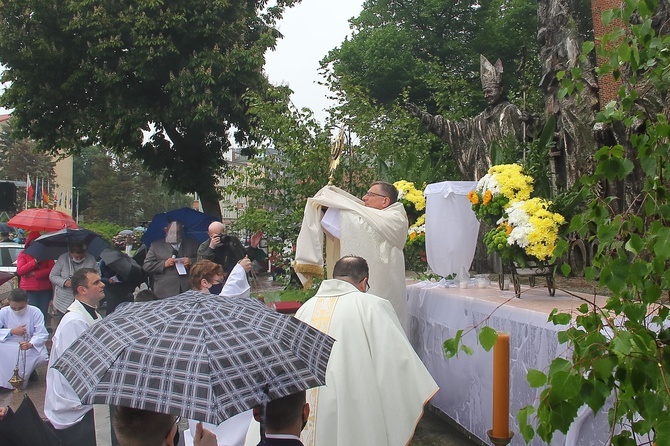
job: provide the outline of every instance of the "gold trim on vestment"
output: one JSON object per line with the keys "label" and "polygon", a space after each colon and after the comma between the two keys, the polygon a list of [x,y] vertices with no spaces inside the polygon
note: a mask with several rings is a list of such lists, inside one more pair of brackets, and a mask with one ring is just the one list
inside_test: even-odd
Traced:
{"label": "gold trim on vestment", "polygon": [[[330,325],[333,313],[339,298],[338,296],[325,298],[316,298],[315,304],[310,321],[305,321],[315,328],[325,333],[329,333]],[[301,440],[305,446],[314,446],[316,443],[316,434],[318,407],[319,387],[308,390],[308,401],[310,408],[310,414],[306,426],[301,436]]]}

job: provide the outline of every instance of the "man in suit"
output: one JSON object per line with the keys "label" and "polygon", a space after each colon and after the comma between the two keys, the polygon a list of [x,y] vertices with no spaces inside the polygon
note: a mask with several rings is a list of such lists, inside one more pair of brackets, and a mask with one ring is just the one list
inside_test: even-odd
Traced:
{"label": "man in suit", "polygon": [[[306,401],[306,391],[301,391],[284,397],[273,400],[267,403],[265,424],[266,432],[266,438],[260,442],[258,446],[304,446],[300,439],[300,434],[307,422],[310,410],[309,405]],[[261,408],[258,406],[253,409],[253,414],[255,419],[260,422],[261,414]]]}
{"label": "man in suit", "polygon": [[152,242],[143,264],[144,271],[153,278],[153,290],[159,299],[170,297],[188,291],[190,287],[188,271],[191,265],[195,263],[199,244],[196,240],[183,236],[183,229],[180,222],[171,222],[166,229],[166,236],[164,240],[157,240]]}

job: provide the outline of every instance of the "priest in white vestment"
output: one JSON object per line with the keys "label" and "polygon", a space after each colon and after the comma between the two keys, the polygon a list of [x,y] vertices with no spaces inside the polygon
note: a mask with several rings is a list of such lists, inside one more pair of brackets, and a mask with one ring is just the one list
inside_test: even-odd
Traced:
{"label": "priest in white vestment", "polygon": [[93,415],[93,405],[84,405],[70,384],[59,371],[52,366],[72,343],[92,325],[103,318],[96,311],[98,304],[104,297],[104,285],[96,269],[90,268],[81,268],[74,273],[71,279],[72,288],[74,292],[74,300],[61,320],[54,335],[46,382],[46,390],[44,412],[63,446],[86,446],[95,444],[95,429]]}
{"label": "priest in white vestment", "polygon": [[48,355],[45,345],[49,335],[45,327],[44,318],[39,308],[28,304],[28,296],[25,290],[17,289],[10,292],[9,306],[0,309],[0,359],[0,388],[13,389],[9,381],[14,374],[14,368],[18,365],[19,376],[24,379],[22,388],[26,388],[30,376],[37,367],[47,363]]}
{"label": "priest in white vestment", "polygon": [[[381,182],[374,182],[361,200],[334,186],[325,186],[313,197],[308,199],[305,208],[303,221],[297,241],[294,269],[306,288],[310,285],[312,277],[322,277],[324,264],[323,251],[324,237],[326,241],[326,257],[327,277],[331,277],[333,265],[343,255],[357,255],[365,258],[369,264],[371,293],[390,301],[404,329],[407,324],[405,269],[403,250],[407,237],[408,221],[404,206],[397,200],[398,192],[392,184]],[[324,216],[322,210],[325,206],[329,209]]]}
{"label": "priest in white vestment", "polygon": [[[422,415],[425,403],[437,392],[438,387],[408,341],[391,306],[388,301],[365,292],[368,287],[368,266],[363,258],[348,255],[336,263],[333,273],[334,279],[323,281],[315,296],[307,301],[298,311],[295,317],[330,335],[336,340],[331,353],[326,374],[326,385],[307,390],[307,400],[311,409],[308,422],[300,437],[305,446],[404,446],[409,442]],[[251,424],[246,444],[255,446],[258,442],[259,432],[258,424]]]}

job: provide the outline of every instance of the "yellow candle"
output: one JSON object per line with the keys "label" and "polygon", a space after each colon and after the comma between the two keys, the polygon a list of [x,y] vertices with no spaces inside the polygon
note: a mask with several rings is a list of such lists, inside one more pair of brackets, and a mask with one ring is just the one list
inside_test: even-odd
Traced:
{"label": "yellow candle", "polygon": [[510,335],[507,333],[498,333],[498,338],[494,346],[493,359],[493,426],[492,433],[494,437],[503,438],[509,437],[509,377],[510,373],[509,348]]}

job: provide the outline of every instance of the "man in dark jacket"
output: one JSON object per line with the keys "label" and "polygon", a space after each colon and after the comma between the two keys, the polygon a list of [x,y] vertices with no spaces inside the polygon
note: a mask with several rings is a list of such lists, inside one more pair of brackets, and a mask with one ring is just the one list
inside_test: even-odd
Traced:
{"label": "man in dark jacket", "polygon": [[[225,280],[235,266],[246,254],[244,247],[238,238],[234,236],[226,234],[225,227],[221,222],[214,222],[209,225],[208,229],[209,239],[202,243],[199,247],[197,253],[197,260],[199,261],[204,259],[212,261],[222,266]],[[218,294],[223,287],[223,283],[209,290],[211,293]]]}

